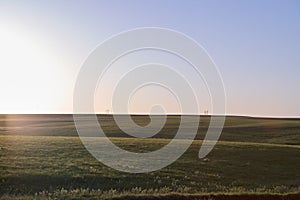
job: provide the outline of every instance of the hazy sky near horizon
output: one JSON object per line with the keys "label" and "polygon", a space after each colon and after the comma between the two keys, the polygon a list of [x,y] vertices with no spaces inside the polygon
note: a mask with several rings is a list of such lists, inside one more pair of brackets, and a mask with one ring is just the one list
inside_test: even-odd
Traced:
{"label": "hazy sky near horizon", "polygon": [[[300,11],[300,1],[294,0],[242,0],[182,1],[170,0],[160,1],[156,0],[148,1],[129,0],[95,1],[31,1],[1,0],[0,5],[0,113],[72,113],[72,105],[73,91],[76,78],[82,64],[89,54],[93,50],[102,42],[108,38],[120,32],[140,27],[161,27],[177,30],[191,37],[204,47],[217,65],[223,79],[227,97],[226,114],[233,114],[271,116],[300,116]],[[137,107],[133,108],[133,112],[144,112],[143,103],[143,98],[150,99],[142,95],[138,96]],[[108,106],[103,103],[96,106],[98,112],[105,112]],[[155,94],[160,92],[149,88],[148,94]],[[172,101],[172,97],[168,96],[163,101]],[[172,112],[172,102],[168,111]],[[206,109],[209,105],[200,108]]]}

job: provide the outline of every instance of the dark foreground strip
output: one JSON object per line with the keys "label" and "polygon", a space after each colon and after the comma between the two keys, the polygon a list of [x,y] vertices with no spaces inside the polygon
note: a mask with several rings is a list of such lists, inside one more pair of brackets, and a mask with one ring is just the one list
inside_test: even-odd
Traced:
{"label": "dark foreground strip", "polygon": [[118,198],[113,198],[113,200],[300,200],[300,194],[279,195],[264,195],[246,194],[244,195],[206,195],[198,196],[194,195],[186,196],[177,195],[157,196],[126,196]]}

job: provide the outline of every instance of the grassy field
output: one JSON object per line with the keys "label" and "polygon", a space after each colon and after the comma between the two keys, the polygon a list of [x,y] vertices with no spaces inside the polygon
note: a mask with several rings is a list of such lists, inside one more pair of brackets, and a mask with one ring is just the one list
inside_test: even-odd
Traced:
{"label": "grassy field", "polygon": [[[74,198],[108,198],[129,195],[211,194],[281,194],[300,193],[300,119],[276,119],[241,117],[227,117],[224,130],[219,141],[211,153],[204,159],[198,159],[198,152],[209,121],[209,117],[201,117],[200,126],[196,139],[185,154],[173,164],[158,171],[144,174],[131,174],[119,172],[102,164],[89,154],[85,149],[77,135],[71,115],[0,115],[0,196],[4,199],[15,198],[19,199],[44,198]],[[167,144],[176,132],[181,116],[169,116],[165,127],[154,138],[142,139],[132,138],[118,129],[111,116],[103,115],[98,117],[107,134],[114,143],[123,148],[135,152],[145,152],[158,149]],[[146,116],[134,116],[134,120],[141,125],[147,124],[150,119]]]}

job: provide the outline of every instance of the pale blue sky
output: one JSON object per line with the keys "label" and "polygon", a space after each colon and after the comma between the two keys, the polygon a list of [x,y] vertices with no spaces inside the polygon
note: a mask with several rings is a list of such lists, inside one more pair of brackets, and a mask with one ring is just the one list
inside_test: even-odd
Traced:
{"label": "pale blue sky", "polygon": [[161,1],[156,0],[148,1],[58,1],[0,1],[0,50],[1,56],[0,65],[0,88],[2,92],[0,102],[0,113],[30,113],[34,112],[51,113],[72,112],[72,95],[75,79],[84,60],[95,47],[110,36],[129,29],[140,27],[151,26],[168,28],[176,30],[188,35],[193,38],[205,48],[218,66],[224,81],[227,97],[227,114],[257,115],[270,116],[300,116],[300,96],[299,92],[300,78],[300,1],[282,0],[258,0],[180,1],[169,0]]}

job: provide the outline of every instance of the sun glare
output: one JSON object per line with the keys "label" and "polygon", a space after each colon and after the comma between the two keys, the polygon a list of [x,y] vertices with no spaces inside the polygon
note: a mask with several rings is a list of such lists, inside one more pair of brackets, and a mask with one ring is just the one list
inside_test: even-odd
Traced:
{"label": "sun glare", "polygon": [[0,31],[0,56],[1,54],[0,64],[1,68],[0,79],[1,96],[0,103],[1,112],[6,113],[33,113],[46,111],[56,106],[57,102],[57,98],[60,94],[58,89],[60,84],[56,76],[58,73],[57,69],[60,64],[59,62],[49,50],[43,41],[39,38],[26,32],[14,29],[4,28],[2,27]]}

